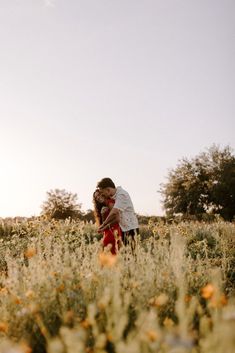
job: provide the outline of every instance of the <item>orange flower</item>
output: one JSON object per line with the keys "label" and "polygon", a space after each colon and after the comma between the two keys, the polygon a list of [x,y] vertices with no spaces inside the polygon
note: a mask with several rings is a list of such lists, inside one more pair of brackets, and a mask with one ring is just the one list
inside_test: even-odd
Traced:
{"label": "orange flower", "polygon": [[222,306],[226,306],[228,302],[228,300],[226,296],[224,295],[226,294],[222,294],[220,298],[220,302]]}
{"label": "orange flower", "polygon": [[13,296],[13,302],[18,305],[19,304],[23,303],[22,302],[22,300],[17,296]]}
{"label": "orange flower", "polygon": [[135,281],[131,283],[131,287],[134,288],[139,288],[139,284],[140,285],[138,281]]}
{"label": "orange flower", "polygon": [[8,324],[4,322],[0,322],[0,332],[2,332],[7,333],[8,329]]}
{"label": "orange flower", "polygon": [[21,342],[20,345],[20,347],[23,353],[31,353],[32,352],[32,348],[25,342]]}
{"label": "orange flower", "polygon": [[93,353],[94,352],[92,348],[90,347],[86,347],[85,350],[86,353]]}
{"label": "orange flower", "polygon": [[64,318],[64,322],[67,324],[72,323],[74,318],[74,312],[71,310],[70,310],[66,312],[63,317]]}
{"label": "orange flower", "polygon": [[31,258],[36,255],[36,248],[32,247],[30,248],[29,248],[25,251],[25,255],[27,258]]}
{"label": "orange flower", "polygon": [[40,306],[36,303],[31,303],[29,306],[29,310],[30,310],[32,314],[37,314],[40,310]]}
{"label": "orange flower", "polygon": [[107,339],[109,342],[113,342],[113,335],[111,333],[107,333]]}
{"label": "orange flower", "polygon": [[58,275],[58,272],[52,271],[54,272],[50,272],[50,275],[54,277],[58,277],[59,273]]}
{"label": "orange flower", "polygon": [[210,301],[210,307],[215,308],[219,308],[223,306],[227,305],[228,300],[227,299],[225,295],[223,294],[219,297],[213,296]]}
{"label": "orange flower", "polygon": [[4,287],[0,289],[0,294],[4,295],[8,294],[8,289],[5,287]]}
{"label": "orange flower", "polygon": [[162,273],[162,275],[166,280],[169,276],[169,272],[165,271]]}
{"label": "orange flower", "polygon": [[193,298],[189,295],[185,295],[185,298],[184,299],[186,303],[189,303],[192,299]]}
{"label": "orange flower", "polygon": [[167,317],[166,317],[163,322],[163,325],[168,328],[172,328],[170,327],[174,326],[174,324],[173,320]]}
{"label": "orange flower", "polygon": [[35,292],[31,290],[28,290],[25,294],[26,297],[30,299],[35,297]]}
{"label": "orange flower", "polygon": [[62,278],[65,280],[69,280],[71,275],[68,273],[64,273],[66,274],[63,274]]}
{"label": "orange flower", "polygon": [[158,335],[156,331],[152,330],[150,330],[146,332],[147,338],[148,336],[149,341],[153,342],[157,340],[158,339]]}
{"label": "orange flower", "polygon": [[155,306],[159,307],[162,306],[163,306],[167,303],[169,298],[168,297],[165,293],[160,294],[155,300],[155,304],[154,302]]}
{"label": "orange flower", "polygon": [[168,302],[169,298],[165,293],[161,293],[159,296],[151,298],[149,301],[149,304],[153,306],[159,307],[163,306]]}
{"label": "orange flower", "polygon": [[215,291],[215,287],[211,284],[207,284],[206,286],[201,289],[201,294],[203,298],[208,299],[212,298],[213,294],[214,296]]}
{"label": "orange flower", "polygon": [[97,304],[97,306],[100,310],[104,310],[105,309],[107,305],[104,301],[100,300]]}
{"label": "orange flower", "polygon": [[114,266],[116,264],[117,260],[117,256],[113,255],[109,253],[103,253],[105,252],[101,253],[100,252],[99,259],[101,266],[107,267],[110,268]]}
{"label": "orange flower", "polygon": [[81,326],[86,329],[90,327],[90,321],[89,323],[88,319],[86,319],[81,322]]}
{"label": "orange flower", "polygon": [[56,291],[59,292],[63,292],[65,290],[65,286],[62,282],[62,284],[56,288]]}

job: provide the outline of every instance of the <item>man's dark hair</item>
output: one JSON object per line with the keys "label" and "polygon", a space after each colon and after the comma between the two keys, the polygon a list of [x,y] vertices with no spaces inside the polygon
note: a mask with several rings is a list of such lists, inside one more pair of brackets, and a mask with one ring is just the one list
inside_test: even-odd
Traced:
{"label": "man's dark hair", "polygon": [[115,184],[114,183],[110,178],[103,178],[102,180],[97,183],[97,188],[103,189],[108,187],[115,188]]}

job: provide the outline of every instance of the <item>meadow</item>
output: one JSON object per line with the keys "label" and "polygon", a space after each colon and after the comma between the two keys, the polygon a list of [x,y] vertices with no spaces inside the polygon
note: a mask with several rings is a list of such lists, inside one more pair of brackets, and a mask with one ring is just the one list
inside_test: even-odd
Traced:
{"label": "meadow", "polygon": [[212,223],[186,222],[171,225],[150,222],[142,227],[134,252],[128,247],[122,247],[118,255],[114,257],[108,251],[102,252],[99,237],[93,224],[81,222],[48,221],[42,217],[37,219],[18,221],[1,221],[0,226],[0,353],[103,353],[107,352],[116,353],[233,353],[235,349],[235,232],[234,223],[227,223],[220,220]]}

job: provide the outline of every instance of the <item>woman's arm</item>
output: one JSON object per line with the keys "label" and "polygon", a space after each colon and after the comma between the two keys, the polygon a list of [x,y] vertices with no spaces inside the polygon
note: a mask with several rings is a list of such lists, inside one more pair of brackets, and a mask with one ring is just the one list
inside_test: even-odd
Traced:
{"label": "woman's arm", "polygon": [[102,231],[106,229],[110,226],[115,223],[119,223],[120,219],[120,217],[119,210],[115,208],[112,208],[109,214],[105,220],[99,228],[99,231]]}

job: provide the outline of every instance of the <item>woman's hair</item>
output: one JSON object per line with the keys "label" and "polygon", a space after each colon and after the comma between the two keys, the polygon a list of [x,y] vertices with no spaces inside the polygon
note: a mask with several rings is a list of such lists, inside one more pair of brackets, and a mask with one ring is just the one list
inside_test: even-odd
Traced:
{"label": "woman's hair", "polygon": [[101,211],[102,207],[106,206],[106,205],[103,201],[102,203],[97,200],[95,196],[97,191],[96,190],[93,194],[93,198],[94,212],[95,220],[97,225],[100,226],[102,223],[102,218]]}

